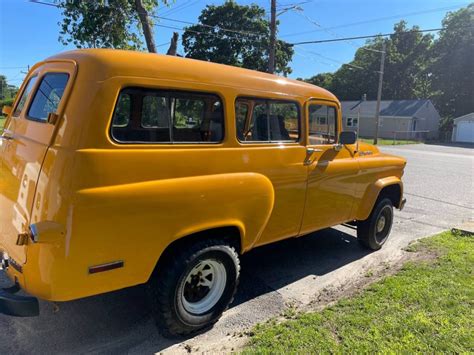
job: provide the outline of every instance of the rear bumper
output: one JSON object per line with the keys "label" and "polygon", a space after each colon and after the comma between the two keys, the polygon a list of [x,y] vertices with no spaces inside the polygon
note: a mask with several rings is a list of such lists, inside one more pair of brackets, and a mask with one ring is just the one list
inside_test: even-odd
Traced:
{"label": "rear bumper", "polygon": [[0,313],[7,315],[21,317],[31,317],[39,315],[39,304],[37,298],[29,296],[20,296],[15,294],[21,289],[17,284],[9,288],[0,289]]}

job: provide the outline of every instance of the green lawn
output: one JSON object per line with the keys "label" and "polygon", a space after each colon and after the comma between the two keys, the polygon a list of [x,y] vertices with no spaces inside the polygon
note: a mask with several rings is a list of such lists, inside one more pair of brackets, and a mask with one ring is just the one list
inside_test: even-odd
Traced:
{"label": "green lawn", "polygon": [[[401,140],[385,139],[380,139],[379,137],[377,146],[378,145],[399,145],[414,144],[418,144],[421,143],[416,141],[410,140]],[[359,138],[359,140],[366,143],[373,144],[373,138]]]}
{"label": "green lawn", "polygon": [[450,231],[439,235],[425,239],[411,247],[411,251],[429,254],[437,253],[438,257],[430,260],[407,263],[400,272],[374,284],[357,296],[340,301],[335,305],[318,312],[297,315],[295,319],[281,322],[272,321],[258,326],[251,332],[252,338],[244,352],[253,353],[367,353],[433,353],[437,352],[452,353],[474,353],[474,237],[453,235]]}
{"label": "green lawn", "polygon": [[5,123],[6,119],[2,117],[0,117],[0,129],[2,129]]}

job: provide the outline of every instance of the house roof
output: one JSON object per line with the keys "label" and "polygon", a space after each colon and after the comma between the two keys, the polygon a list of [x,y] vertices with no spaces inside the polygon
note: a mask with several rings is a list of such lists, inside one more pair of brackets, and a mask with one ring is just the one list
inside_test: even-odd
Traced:
{"label": "house roof", "polygon": [[[380,116],[411,117],[416,116],[417,112],[426,107],[433,104],[427,99],[420,99],[418,100],[385,100],[381,101],[380,110]],[[359,105],[361,105],[360,110],[360,116],[375,116],[377,102],[375,101],[341,101],[342,111],[343,116],[357,115],[359,109]]]}
{"label": "house roof", "polygon": [[473,121],[474,119],[474,112],[455,118],[454,121],[454,123],[458,123],[460,121]]}

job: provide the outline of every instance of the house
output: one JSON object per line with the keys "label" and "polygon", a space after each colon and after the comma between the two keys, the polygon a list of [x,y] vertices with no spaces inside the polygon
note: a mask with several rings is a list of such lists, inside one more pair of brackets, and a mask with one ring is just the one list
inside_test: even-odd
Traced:
{"label": "house", "polygon": [[[418,100],[381,100],[379,122],[379,138],[396,139],[412,139],[417,138],[430,139],[434,139],[438,138],[438,133],[440,116],[436,109],[430,100],[424,99]],[[364,137],[373,137],[375,132],[375,125],[376,101],[342,101],[343,130],[354,131],[359,132],[359,136]]]}
{"label": "house", "polygon": [[454,119],[453,123],[452,142],[474,143],[474,112]]}

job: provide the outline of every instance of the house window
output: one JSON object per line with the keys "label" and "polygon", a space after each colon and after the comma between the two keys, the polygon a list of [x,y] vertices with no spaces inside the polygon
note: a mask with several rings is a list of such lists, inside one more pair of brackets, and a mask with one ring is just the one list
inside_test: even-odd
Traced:
{"label": "house window", "polygon": [[346,121],[346,123],[347,127],[358,127],[358,118],[354,118],[348,117]]}

